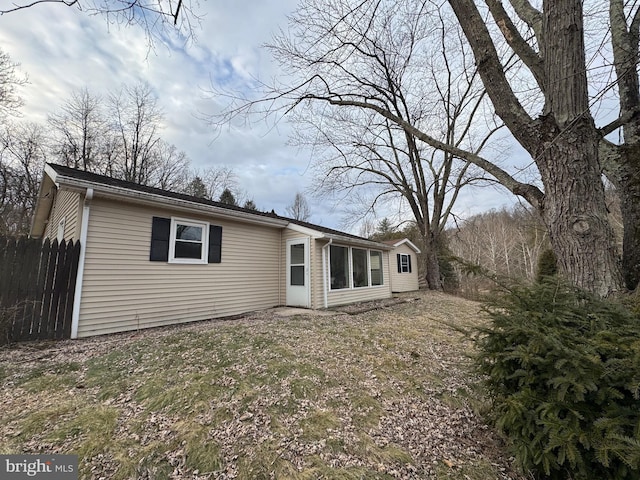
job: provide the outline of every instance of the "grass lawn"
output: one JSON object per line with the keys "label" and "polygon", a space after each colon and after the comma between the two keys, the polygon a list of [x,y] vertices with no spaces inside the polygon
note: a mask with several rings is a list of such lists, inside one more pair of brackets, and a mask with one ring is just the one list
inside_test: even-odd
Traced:
{"label": "grass lawn", "polygon": [[0,375],[3,385],[0,395],[0,453],[77,453],[80,457],[80,478],[112,479],[219,478],[364,479],[421,478],[475,480],[524,478],[513,471],[498,435],[476,414],[486,407],[477,380],[470,371],[471,342],[459,331],[479,322],[478,304],[441,294],[419,293],[414,301],[357,314],[278,316],[272,311],[255,313],[239,320],[205,322],[186,326],[56,343],[24,344],[0,350]]}

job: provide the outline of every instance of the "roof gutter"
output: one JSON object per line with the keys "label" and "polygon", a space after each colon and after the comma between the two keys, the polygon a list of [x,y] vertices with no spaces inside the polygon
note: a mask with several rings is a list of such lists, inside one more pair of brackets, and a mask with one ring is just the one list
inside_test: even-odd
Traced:
{"label": "roof gutter", "polygon": [[329,239],[331,243],[335,241],[339,243],[345,243],[351,245],[356,245],[368,248],[387,251],[394,249],[388,245],[373,241],[365,239],[359,239],[351,237],[338,235],[335,234],[323,233],[319,238]]}

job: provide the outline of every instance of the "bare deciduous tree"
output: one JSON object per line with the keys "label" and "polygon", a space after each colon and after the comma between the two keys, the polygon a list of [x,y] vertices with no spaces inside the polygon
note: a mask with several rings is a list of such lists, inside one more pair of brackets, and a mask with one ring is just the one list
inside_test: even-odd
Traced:
{"label": "bare deciduous tree", "polygon": [[303,194],[297,191],[293,203],[286,207],[286,212],[288,216],[294,219],[302,221],[308,221],[311,216],[311,212],[307,201]]}
{"label": "bare deciduous tree", "polygon": [[187,183],[190,176],[190,161],[185,152],[180,150],[174,145],[160,139],[156,144],[152,154],[151,166],[150,167],[149,185],[158,188],[174,191],[181,191]]}
{"label": "bare deciduous tree", "polygon": [[117,177],[129,181],[142,184],[149,184],[151,180],[155,150],[160,142],[159,132],[163,118],[163,114],[158,106],[157,100],[149,84],[138,84],[134,86],[125,86],[116,94],[110,95],[110,117],[119,142],[119,153],[121,159],[114,168]]}
{"label": "bare deciduous tree", "polygon": [[[326,67],[341,71],[357,58],[363,36],[375,31],[377,15],[387,4],[386,0],[352,2],[328,0],[324,10],[317,10],[318,18],[333,24],[332,32],[344,36],[351,51],[343,51],[325,34],[315,37],[317,46],[326,48],[326,55],[309,62],[304,50],[290,57],[288,73],[297,83],[277,86],[268,93],[266,103],[259,103],[269,112],[290,110],[313,103],[366,109],[392,122],[422,142],[472,163],[485,171],[506,188],[532,205],[543,220],[562,273],[574,284],[601,295],[623,288],[622,264],[607,215],[602,175],[603,166],[619,192],[624,223],[624,277],[629,288],[635,288],[640,278],[640,154],[640,97],[637,67],[640,24],[640,5],[636,2],[609,0],[608,21],[599,21],[591,33],[595,46],[611,45],[612,56],[600,47],[597,54],[612,81],[594,83],[588,72],[585,39],[585,18],[601,13],[602,2],[585,2],[581,0],[543,0],[534,4],[526,0],[510,0],[507,5],[499,0],[448,0],[474,56],[480,77],[493,108],[513,137],[529,153],[539,175],[525,180],[501,167],[493,158],[487,158],[465,145],[452,145],[438,138],[437,131],[419,124],[395,110],[392,99],[345,90],[353,76],[342,82],[327,82],[324,75]],[[598,129],[594,116],[601,97],[612,90],[618,91],[619,117]],[[413,21],[434,12],[437,2],[429,2],[433,7],[425,8],[425,2],[413,6]],[[229,108],[231,114],[255,110],[255,101]],[[620,146],[605,140],[605,136],[622,128],[622,139]],[[298,46],[317,33],[317,29],[310,28],[295,39]],[[520,68],[515,76],[508,67],[510,58],[516,59]],[[535,95],[537,103],[526,103],[521,91]],[[375,78],[364,73],[359,78],[368,84],[375,84]]]}
{"label": "bare deciduous tree", "polygon": [[8,54],[0,49],[0,120],[4,120],[8,115],[17,115],[19,108],[23,105],[23,101],[17,90],[18,87],[27,83],[26,77],[20,76],[16,70],[18,65],[12,61]]}
{"label": "bare deciduous tree", "polygon": [[[474,216],[464,221],[456,228],[449,229],[446,233],[450,252],[455,256],[498,275],[520,280],[533,281],[536,277],[538,263],[541,253],[548,248],[549,241],[545,228],[536,212],[532,209],[518,206],[509,210],[492,211]],[[460,270],[458,275],[462,292],[473,296],[481,290],[491,288],[491,284],[484,279],[466,275]]]}
{"label": "bare deciduous tree", "polygon": [[39,188],[41,175],[46,159],[46,148],[43,130],[40,125],[33,123],[23,124],[6,124],[0,134],[0,234],[11,235],[26,235],[29,230]]}
{"label": "bare deciduous tree", "polygon": [[[425,250],[424,260],[427,283],[431,289],[442,289],[438,257],[440,238],[461,188],[480,179],[484,175],[456,151],[463,148],[477,156],[500,127],[488,118],[477,121],[487,103],[468,48],[460,39],[453,15],[427,2],[391,1],[355,2],[349,0],[304,0],[291,21],[291,34],[278,36],[270,48],[274,55],[301,83],[289,89],[272,88],[267,94],[293,110],[293,120],[298,127],[296,143],[314,148],[317,159],[314,166],[317,191],[355,209],[348,216],[359,219],[368,214],[392,215],[395,207],[397,222],[415,219]],[[422,141],[415,132],[433,130],[439,145],[447,145],[451,150],[437,150]]]}
{"label": "bare deciduous tree", "polygon": [[185,153],[160,138],[160,132],[163,116],[157,105],[157,100],[148,85],[141,84],[131,87],[124,87],[116,94],[109,95],[106,101],[100,96],[93,94],[86,88],[74,92],[58,111],[48,116],[48,123],[50,127],[50,156],[52,160],[67,166],[169,190],[182,191],[190,180],[189,160]]}
{"label": "bare deciduous tree", "polygon": [[51,128],[51,149],[58,162],[67,166],[93,172],[99,172],[104,170],[103,160],[105,156],[103,150],[108,144],[109,128],[103,110],[104,106],[101,98],[92,94],[86,87],[82,89],[72,92],[70,99],[62,105],[59,111],[48,115],[48,123]]}
{"label": "bare deciduous tree", "polygon": [[[637,65],[640,12],[637,2],[609,1],[610,38],[606,28],[600,28],[598,45],[611,44],[614,58],[607,58],[614,81],[601,88],[591,84],[587,66],[585,36],[585,9],[600,6],[578,0],[544,0],[540,9],[525,0],[511,0],[509,12],[498,0],[484,0],[505,41],[532,75],[544,104],[536,117],[525,110],[496,53],[496,43],[485,23],[485,17],[473,0],[449,0],[472,48],[486,89],[497,112],[518,142],[529,152],[539,171],[544,192],[533,185],[513,191],[527,199],[539,212],[548,230],[552,246],[564,274],[576,284],[603,295],[622,287],[621,269],[624,264],[627,287],[635,288],[640,278],[640,228],[640,170],[638,164],[640,121]],[[624,263],[620,263],[611,226],[608,222],[603,184],[601,178],[603,164],[608,167],[608,174],[618,189],[625,223]],[[614,86],[618,89],[619,119],[597,129],[591,107],[603,93]],[[624,132],[623,145],[617,146],[605,141],[604,136],[620,128]],[[601,49],[598,54],[606,56],[606,51]]]}

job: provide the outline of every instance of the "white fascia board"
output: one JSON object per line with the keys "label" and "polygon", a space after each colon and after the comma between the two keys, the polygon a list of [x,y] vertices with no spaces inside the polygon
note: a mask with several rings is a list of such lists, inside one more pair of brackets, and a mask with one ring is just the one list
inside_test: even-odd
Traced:
{"label": "white fascia board", "polygon": [[294,231],[300,233],[307,235],[313,238],[324,238],[324,234],[319,231],[293,223],[289,222],[286,228]]}
{"label": "white fascia board", "polygon": [[289,222],[284,220],[266,217],[229,209],[189,201],[146,192],[142,192],[120,187],[106,185],[99,183],[84,181],[58,175],[55,182],[70,190],[75,190],[83,192],[88,188],[94,188],[94,197],[98,197],[119,200],[127,199],[134,200],[139,204],[158,207],[156,206],[161,205],[182,211],[192,213],[196,212],[207,215],[213,215],[242,222],[277,227],[286,227]]}
{"label": "white fascia board", "polygon": [[321,239],[330,240],[344,244],[360,246],[373,249],[382,250],[392,250],[390,246],[369,240],[365,239],[361,239],[324,232],[290,222],[287,228],[297,232],[302,233],[316,239]]}
{"label": "white fascia board", "polygon": [[333,234],[325,233],[322,238],[328,239],[332,240],[341,244],[345,244],[351,246],[359,246],[367,248],[378,250],[386,250],[384,251],[393,250],[391,246],[373,241],[364,239],[358,239],[350,237]]}
{"label": "white fascia board", "polygon": [[40,238],[44,236],[53,204],[56,186],[52,179],[48,176],[44,175],[39,187],[35,210],[32,218],[29,235],[34,238]]}
{"label": "white fascia board", "polygon": [[394,248],[398,247],[405,243],[417,253],[421,253],[421,250],[407,238],[404,238],[393,245]]}
{"label": "white fascia board", "polygon": [[54,168],[50,166],[51,165],[45,163],[44,171],[47,176],[49,176],[56,186],[59,186],[57,182],[57,179],[58,175]]}

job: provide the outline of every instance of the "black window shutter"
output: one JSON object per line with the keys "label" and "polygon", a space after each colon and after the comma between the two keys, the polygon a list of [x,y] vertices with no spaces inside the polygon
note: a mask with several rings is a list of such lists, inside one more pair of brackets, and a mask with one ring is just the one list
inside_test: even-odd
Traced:
{"label": "black window shutter", "polygon": [[411,267],[411,255],[407,255],[408,261],[408,273],[411,273],[412,272]]}
{"label": "black window shutter", "polygon": [[157,261],[168,262],[170,229],[171,221],[169,218],[153,217],[152,224],[150,255],[150,261]]}
{"label": "black window shutter", "polygon": [[221,253],[222,231],[222,227],[220,226],[210,225],[209,230],[209,242],[208,259],[208,263],[221,263]]}
{"label": "black window shutter", "polygon": [[401,254],[397,254],[397,263],[398,273],[402,273],[402,269]]}

